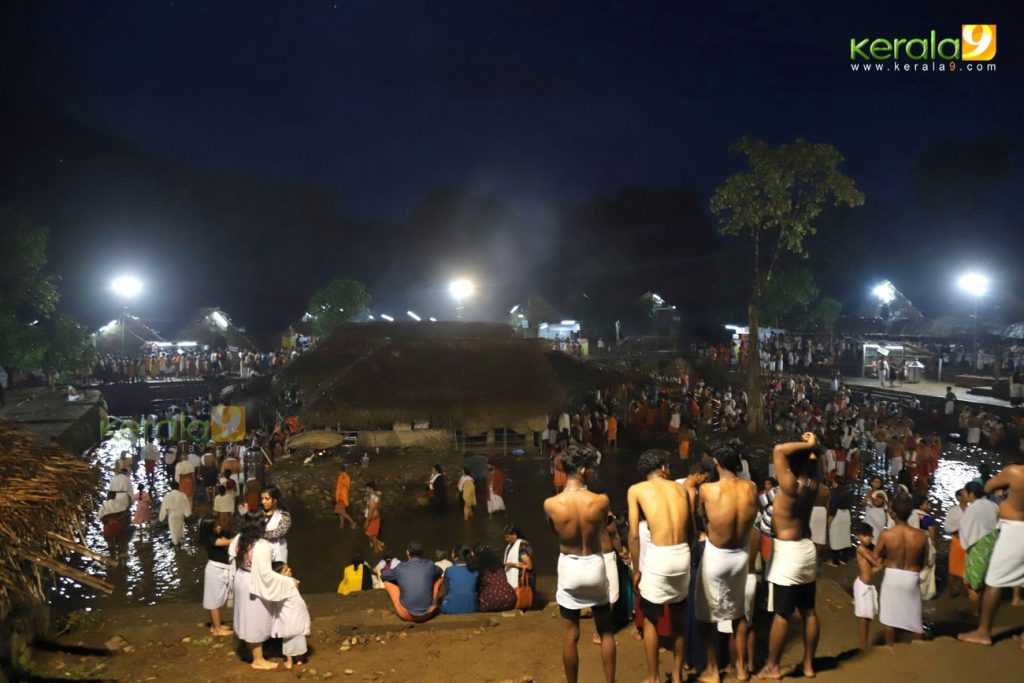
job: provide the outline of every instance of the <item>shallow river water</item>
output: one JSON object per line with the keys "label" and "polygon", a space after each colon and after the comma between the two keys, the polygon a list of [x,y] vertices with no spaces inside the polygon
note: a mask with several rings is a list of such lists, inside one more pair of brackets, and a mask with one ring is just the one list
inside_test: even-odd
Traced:
{"label": "shallow river water", "polygon": [[[107,597],[65,579],[58,580],[51,591],[51,601],[57,615],[81,608],[152,605],[160,602],[201,603],[205,552],[196,544],[194,524],[190,524],[180,550],[172,547],[166,528],[134,529],[117,568],[84,561],[78,566],[113,583],[118,588]],[[547,461],[535,453],[524,457],[499,459],[513,489],[505,496],[510,513],[490,521],[484,513],[466,522],[454,506],[446,517],[437,517],[421,509],[398,518],[385,515],[381,536],[391,548],[402,549],[409,540],[420,540],[429,552],[458,543],[486,543],[502,552],[502,527],[511,520],[519,526],[534,547],[539,573],[554,575],[558,552],[557,545],[543,518],[542,501],[551,492]],[[312,513],[286,500],[294,521],[288,536],[289,560],[306,593],[334,592],[344,566],[355,550],[370,556],[367,540],[360,530],[339,530],[334,518]],[[944,449],[930,494],[936,515],[940,520],[953,500],[953,493],[978,474],[978,465],[986,461],[997,471],[1003,458],[985,449],[951,443]],[[605,455],[600,469],[616,511],[625,508],[625,489],[639,478],[635,471],[636,451],[627,449]],[[113,476],[112,466],[123,451],[132,449],[133,443],[119,434],[100,445],[94,456],[107,481]],[[157,467],[152,506],[153,520],[157,518],[160,499],[169,489],[162,462]],[[107,548],[99,521],[94,519],[88,530],[87,545],[103,553]],[[857,498],[861,498],[869,476],[880,469],[880,464],[867,462]],[[146,481],[142,460],[136,460],[132,477],[135,485]],[[205,505],[200,497],[196,506]]]}

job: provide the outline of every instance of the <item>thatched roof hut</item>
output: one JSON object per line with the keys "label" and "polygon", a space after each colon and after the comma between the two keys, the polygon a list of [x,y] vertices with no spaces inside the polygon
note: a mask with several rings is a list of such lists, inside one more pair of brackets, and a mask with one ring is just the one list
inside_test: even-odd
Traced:
{"label": "thatched roof hut", "polygon": [[0,622],[6,617],[14,605],[21,603],[46,602],[41,572],[47,570],[108,593],[113,586],[64,563],[63,559],[71,550],[98,559],[104,559],[73,540],[84,538],[84,528],[93,508],[93,496],[98,486],[98,473],[87,461],[72,457],[52,447],[39,445],[33,435],[18,430],[8,422],[0,421]]}
{"label": "thatched roof hut", "polygon": [[308,422],[371,429],[392,423],[427,419],[444,425],[478,427],[521,426],[559,409],[594,387],[620,384],[633,379],[631,374],[555,353],[542,341],[513,338],[510,327],[500,324],[452,323],[423,324],[414,323],[386,325],[345,325],[314,349],[292,363],[285,371],[285,380],[297,383],[304,394],[303,417]]}
{"label": "thatched roof hut", "polygon": [[[162,337],[154,330],[146,325],[137,316],[127,315],[125,319],[124,350],[126,355],[135,356],[149,343],[163,341]],[[122,336],[121,327],[122,319],[119,317],[100,328],[92,334],[92,341],[99,354],[106,354],[119,355],[121,351],[121,342]]]}
{"label": "thatched roof hut", "polygon": [[235,347],[244,350],[256,349],[255,346],[242,331],[233,324],[228,316],[221,310],[217,308],[200,308],[191,321],[177,332],[175,336],[175,341],[193,341],[215,348]]}

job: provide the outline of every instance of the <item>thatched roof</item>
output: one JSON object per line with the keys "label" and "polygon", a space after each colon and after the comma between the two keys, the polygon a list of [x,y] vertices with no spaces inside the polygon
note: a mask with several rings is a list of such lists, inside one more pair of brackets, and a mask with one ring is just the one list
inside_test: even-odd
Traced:
{"label": "thatched roof", "polygon": [[[126,355],[136,355],[147,343],[162,341],[164,340],[156,331],[146,325],[136,316],[126,315],[124,346]],[[100,354],[110,354],[119,355],[121,351],[121,318],[119,317],[93,333],[92,338],[95,347]]]}
{"label": "thatched roof", "polygon": [[255,345],[233,324],[227,314],[217,308],[200,308],[191,321],[177,332],[175,336],[175,341],[195,341],[213,348],[236,347],[243,350],[256,349]]}
{"label": "thatched roof", "polygon": [[[897,320],[885,321],[878,318],[843,318],[836,327],[841,334],[860,336],[880,336],[894,338],[912,338],[941,340],[950,339],[964,340],[973,337],[974,323],[972,319],[952,316],[941,316],[934,318],[925,318],[914,320]],[[978,327],[978,335],[995,334],[1003,334],[1006,328],[982,320]]]}
{"label": "thatched roof", "polygon": [[553,352],[543,341],[512,338],[509,326],[498,324],[451,323],[414,324],[374,326],[388,336],[373,337],[369,324],[344,326],[285,369],[285,378],[298,383],[303,393],[303,416],[306,422],[342,425],[349,428],[377,428],[387,423],[429,419],[442,424],[499,426],[517,424],[560,409],[584,390],[630,380],[632,375]]}
{"label": "thatched roof", "polygon": [[65,564],[61,559],[72,550],[93,557],[94,553],[76,543],[73,539],[84,538],[83,530],[93,507],[92,497],[98,484],[98,473],[87,461],[67,455],[55,448],[38,444],[33,435],[18,430],[8,422],[0,421],[0,620],[16,602],[46,600],[40,570],[47,569],[108,593],[112,586]]}

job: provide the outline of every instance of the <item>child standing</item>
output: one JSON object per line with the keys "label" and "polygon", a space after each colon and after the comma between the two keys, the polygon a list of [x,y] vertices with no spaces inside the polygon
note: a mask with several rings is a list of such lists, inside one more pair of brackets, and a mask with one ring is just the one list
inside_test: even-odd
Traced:
{"label": "child standing", "polygon": [[[306,637],[310,632],[310,618],[306,604],[296,589],[291,595],[281,602],[279,609],[274,618],[272,636],[283,638],[282,652],[286,657],[285,667],[290,670],[293,666],[293,659],[305,655],[307,651]],[[291,568],[283,562],[273,562],[272,567],[274,571],[288,577],[292,576]]]}
{"label": "child standing", "polygon": [[856,557],[858,565],[858,576],[855,580],[853,586],[854,607],[855,615],[859,620],[859,628],[860,644],[862,649],[867,649],[870,624],[875,618],[878,612],[878,595],[876,587],[872,583],[872,577],[881,570],[882,565],[874,559],[873,554],[874,547],[873,538],[874,530],[870,524],[861,521],[857,528],[856,535],[859,542],[856,552]]}
{"label": "child standing", "polygon": [[151,522],[151,499],[150,495],[146,490],[146,484],[140,484],[134,498],[136,506],[132,522],[133,525],[142,526],[149,526]]}

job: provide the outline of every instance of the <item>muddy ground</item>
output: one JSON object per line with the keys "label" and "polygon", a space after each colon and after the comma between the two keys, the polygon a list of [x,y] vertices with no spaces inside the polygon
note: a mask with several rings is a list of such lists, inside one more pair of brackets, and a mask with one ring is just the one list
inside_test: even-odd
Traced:
{"label": "muddy ground", "polygon": [[[256,673],[237,656],[235,638],[212,638],[208,633],[206,615],[198,605],[167,605],[99,610],[79,620],[70,632],[56,639],[50,651],[38,650],[22,676],[65,680],[174,681],[330,679],[361,681],[518,681],[554,682],[563,680],[559,650],[564,627],[553,602],[547,602],[554,589],[550,578],[542,578],[539,588],[540,608],[533,611],[439,617],[425,624],[410,626],[393,617],[383,590],[343,597],[329,594],[306,595],[312,618],[309,662],[293,670]],[[840,682],[870,680],[874,683],[909,683],[913,681],[1017,680],[1024,667],[1024,653],[1007,632],[1024,624],[1024,610],[1004,605],[997,621],[1003,636],[991,649],[963,644],[944,634],[923,643],[873,646],[866,654],[858,651],[857,628],[849,596],[840,585],[850,572],[826,568],[818,585],[818,608],[823,630],[816,663],[822,679]],[[644,677],[643,650],[627,628],[618,632],[618,681],[639,681]],[[589,641],[594,629],[591,621],[583,620],[580,681],[602,681],[598,650]],[[939,600],[929,604],[930,614],[954,614],[967,608],[966,600]],[[800,647],[793,640],[782,662],[787,672],[799,663]],[[765,612],[754,616],[759,630],[769,622]],[[882,631],[876,622],[871,632],[874,640],[881,643]],[[670,665],[670,654],[661,654],[663,671]]]}

